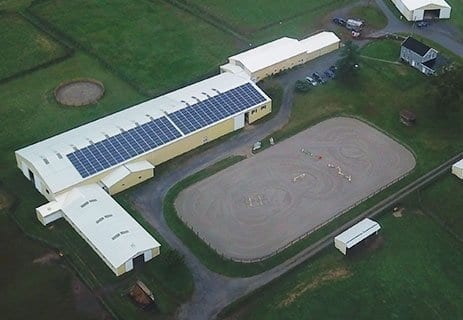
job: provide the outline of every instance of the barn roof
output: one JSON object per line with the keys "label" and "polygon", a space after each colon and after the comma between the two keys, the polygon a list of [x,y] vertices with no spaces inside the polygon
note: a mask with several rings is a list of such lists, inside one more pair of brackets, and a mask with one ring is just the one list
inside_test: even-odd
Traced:
{"label": "barn roof", "polygon": [[407,8],[407,9],[411,11],[432,6],[432,7],[451,8],[449,4],[446,1],[442,0],[401,0],[401,1]]}
{"label": "barn roof", "polygon": [[366,218],[365,219],[356,224],[342,233],[335,237],[335,239],[345,244],[347,249],[352,247],[361,241],[365,239],[376,232],[380,229],[380,225],[376,222],[370,219]]}

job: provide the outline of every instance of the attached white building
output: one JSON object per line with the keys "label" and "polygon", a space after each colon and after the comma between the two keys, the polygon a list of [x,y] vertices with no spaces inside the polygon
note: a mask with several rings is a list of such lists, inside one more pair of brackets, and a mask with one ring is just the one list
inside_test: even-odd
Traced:
{"label": "attached white building", "polygon": [[84,186],[76,187],[58,199],[36,209],[37,218],[45,225],[61,217],[66,219],[76,231],[100,257],[111,270],[118,276],[133,269],[133,260],[141,255],[145,262],[160,254],[160,244],[142,227],[106,192],[97,183]]}
{"label": "attached white building", "polygon": [[444,0],[391,0],[404,17],[409,21],[419,21],[429,19],[446,19],[450,18],[451,8],[449,4]]}
{"label": "attached white building", "polygon": [[452,174],[456,175],[458,178],[463,179],[463,159],[459,161],[452,165],[452,169],[451,170]]}
{"label": "attached white building", "polygon": [[341,251],[345,255],[347,254],[347,250],[351,248],[372,235],[377,234],[381,227],[378,223],[368,218],[366,218],[348,229],[334,238],[335,247]]}
{"label": "attached white building", "polygon": [[332,32],[328,32],[324,31],[302,40],[285,37],[276,40],[233,56],[229,58],[229,63],[225,65],[221,66],[221,72],[241,73],[244,69],[244,71],[252,81],[257,82],[267,77],[278,73],[284,70],[289,69],[340,48],[340,39]]}

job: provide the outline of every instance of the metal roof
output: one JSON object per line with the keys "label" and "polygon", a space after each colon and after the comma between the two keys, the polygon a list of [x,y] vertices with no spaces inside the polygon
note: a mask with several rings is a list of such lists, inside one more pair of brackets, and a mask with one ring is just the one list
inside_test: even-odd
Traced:
{"label": "metal roof", "polygon": [[[150,100],[68,131],[16,151],[17,156],[21,157],[30,162],[47,185],[53,195],[69,187],[76,185],[90,177],[82,177],[66,155],[102,141],[134,128],[159,118],[166,117],[171,113],[185,108],[209,97],[213,97],[219,94],[246,84],[253,86],[266,100],[271,101],[257,86],[248,79],[229,73],[223,73],[218,75]],[[184,136],[180,137],[146,152],[132,157],[96,173],[99,174],[128,162],[131,162],[147,153],[179,140]],[[227,119],[227,117],[209,125],[210,126]]]}
{"label": "metal roof", "polygon": [[285,37],[281,38],[233,56],[228,59],[231,61],[238,61],[251,73],[255,72],[301,54],[313,52],[325,47],[331,44],[340,42],[340,40],[334,33],[325,31],[300,41],[296,39]]}
{"label": "metal roof", "polygon": [[407,8],[407,9],[411,11],[419,9],[424,7],[431,6],[436,6],[446,8],[451,8],[449,4],[446,1],[442,0],[400,0]]}
{"label": "metal roof", "polygon": [[86,240],[104,260],[116,269],[127,261],[143,252],[161,246],[158,242],[125,211],[116,201],[99,186],[95,184],[78,187],[69,192],[61,206],[65,217],[71,224],[75,228],[84,236]]}
{"label": "metal roof", "polygon": [[380,225],[376,222],[370,219],[366,218],[365,219],[356,224],[337,236],[336,235],[335,240],[339,241],[345,244],[348,249],[352,247],[369,236],[373,234],[380,229]]}

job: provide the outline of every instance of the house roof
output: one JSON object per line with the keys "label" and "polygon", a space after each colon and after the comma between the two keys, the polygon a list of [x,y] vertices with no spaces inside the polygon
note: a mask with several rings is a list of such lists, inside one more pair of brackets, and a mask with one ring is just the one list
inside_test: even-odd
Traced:
{"label": "house roof", "polygon": [[403,46],[413,51],[421,56],[423,56],[432,48],[421,42],[410,36],[402,43],[402,47]]}

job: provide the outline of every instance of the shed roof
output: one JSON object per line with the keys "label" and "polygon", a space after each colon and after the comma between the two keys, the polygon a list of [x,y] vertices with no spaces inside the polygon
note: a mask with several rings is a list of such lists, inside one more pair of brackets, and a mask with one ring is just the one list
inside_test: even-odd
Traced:
{"label": "shed roof", "polygon": [[334,238],[337,240],[345,244],[347,249],[352,247],[369,236],[373,234],[380,229],[380,225],[376,222],[366,217],[365,219],[356,224]]}
{"label": "shed roof", "polygon": [[463,169],[463,159],[460,160],[452,165],[454,166],[452,167],[460,168],[458,169]]}
{"label": "shed roof", "polygon": [[401,44],[405,47],[420,55],[421,56],[425,56],[427,52],[432,48],[423,43],[410,36]]}
{"label": "shed roof", "polygon": [[407,9],[411,11],[423,8],[430,6],[435,6],[445,8],[451,8],[449,4],[444,0],[400,0],[407,8]]}
{"label": "shed roof", "polygon": [[96,253],[103,257],[115,270],[127,261],[138,255],[144,251],[159,247],[159,243],[142,227],[108,194],[100,187],[95,184],[85,186],[78,187],[71,190],[68,194],[62,206],[62,210],[66,219],[70,221],[73,227],[83,234],[92,247],[96,248]]}

